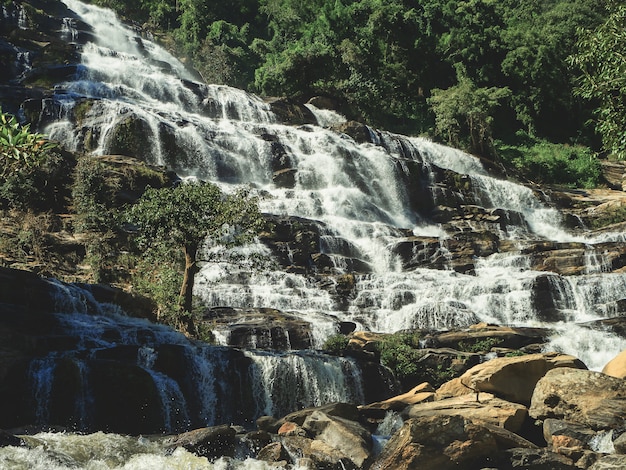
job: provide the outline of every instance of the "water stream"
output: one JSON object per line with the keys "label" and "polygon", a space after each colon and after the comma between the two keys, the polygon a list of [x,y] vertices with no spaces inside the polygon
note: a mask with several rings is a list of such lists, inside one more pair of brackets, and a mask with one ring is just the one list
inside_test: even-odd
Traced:
{"label": "water stream", "polygon": [[[120,23],[111,12],[73,0],[64,1],[93,29],[98,43],[87,42],[81,46],[83,64],[75,80],[60,84],[54,101],[47,104],[54,109],[71,109],[86,98],[93,100],[79,123],[66,110],[45,130],[74,149],[100,154],[116,151],[115,135],[124,121],[146,133],[143,158],[154,163],[171,165],[179,174],[212,180],[226,190],[245,184],[261,195],[261,208],[266,213],[304,218],[319,224],[322,242],[319,250],[329,255],[337,272],[350,272],[351,259],[369,266],[369,274],[355,274],[355,294],[346,305],[339,305],[307,275],[288,273],[270,262],[254,270],[254,262],[240,263],[249,256],[272,259],[266,247],[253,245],[233,262],[224,253],[218,261],[204,265],[199,275],[195,293],[207,306],[268,307],[295,312],[312,322],[317,347],[333,329],[337,319],[353,321],[363,328],[388,332],[410,327],[459,328],[480,320],[512,325],[543,325],[534,306],[532,287],[540,273],[527,269],[522,255],[500,253],[477,261],[477,269],[470,276],[449,270],[417,269],[403,272],[400,258],[390,248],[410,230],[417,236],[438,236],[444,256],[449,233],[411,207],[411,186],[429,184],[418,180],[407,168],[418,166],[428,181],[437,168],[451,170],[471,182],[473,203],[519,215],[522,223],[508,223],[499,233],[500,238],[515,240],[522,247],[526,239],[586,243],[587,274],[582,276],[553,276],[562,288],[555,294],[568,296],[563,306],[568,320],[557,328],[567,339],[555,338],[554,345],[580,357],[592,369],[602,368],[603,362],[587,345],[588,340],[568,325],[603,317],[613,303],[626,297],[626,274],[608,274],[600,252],[593,247],[598,241],[624,241],[624,233],[608,234],[592,239],[570,233],[562,226],[559,212],[542,201],[527,187],[490,176],[476,157],[420,138],[409,138],[372,129],[372,143],[358,143],[347,135],[324,128],[343,119],[335,113],[310,107],[321,125],[289,126],[278,123],[269,106],[254,95],[228,87],[196,83],[180,62],[155,44]],[[273,146],[279,143],[296,173],[293,188],[278,187],[273,181]],[[607,343],[621,350],[625,341],[607,337]],[[72,30],[71,35],[80,43],[82,32]],[[437,203],[436,187],[428,187]]]}
{"label": "water stream", "polygon": [[[62,37],[79,45],[83,60],[74,79],[57,85],[54,97],[45,102],[44,115],[54,117],[43,130],[70,149],[98,155],[132,151],[150,163],[169,166],[182,176],[211,180],[228,192],[244,184],[261,197],[261,211],[274,216],[291,216],[311,221],[320,233],[319,252],[329,257],[335,274],[350,274],[354,294],[340,303],[311,273],[286,272],[260,240],[235,252],[214,252],[198,274],[195,293],[206,307],[275,308],[310,322],[316,348],[337,329],[338,321],[352,321],[360,328],[389,333],[408,328],[461,328],[480,321],[519,326],[548,326],[556,332],[549,347],[575,355],[596,371],[626,346],[626,340],[614,335],[576,325],[610,316],[617,301],[626,298],[626,274],[610,273],[599,242],[626,240],[621,232],[591,239],[565,230],[558,212],[526,187],[491,176],[476,157],[420,138],[411,138],[371,129],[371,142],[362,143],[329,128],[345,121],[339,114],[309,106],[318,125],[290,126],[281,124],[267,103],[254,95],[229,87],[198,83],[184,65],[159,46],[121,23],[112,12],[74,0],[63,1],[94,32],[86,34],[73,18],[63,22]],[[164,410],[162,431],[174,432],[196,426],[235,422],[249,424],[261,414],[281,415],[297,408],[335,401],[363,402],[365,385],[354,361],[306,351],[275,353],[248,350],[233,360],[229,347],[197,345],[171,330],[126,317],[115,306],[98,304],[85,289],[59,284],[59,321],[79,339],[80,354],[69,355],[81,377],[75,410],[77,428],[88,429],[92,422],[90,368],[105,351],[132,348],[129,364],[149,372]],[[392,248],[409,235],[439,239],[439,255],[446,259],[451,233],[415,207],[414,188],[421,188],[437,204],[442,192],[433,175],[446,169],[466,179],[473,190],[467,203],[518,214],[521,222],[503,224],[497,236],[518,245],[520,250],[477,259],[474,272],[463,274],[450,269],[403,269],[402,259]],[[520,252],[529,240],[585,243],[586,274],[569,276],[530,270],[529,258]],[[227,468],[225,463],[209,464],[179,450],[176,456],[185,464],[169,467],[172,456],[153,449],[153,443],[129,437],[140,456],[101,463],[105,456],[95,454],[100,445],[112,446],[104,454],[115,455],[113,437],[100,435],[86,446],[94,448],[86,468],[149,468],[133,462],[135,458],[155,463],[153,468]],[[37,419],[43,423],[49,418],[50,379],[61,358],[52,354],[30,365]],[[71,469],[80,458],[63,448],[56,450],[55,435],[34,436],[42,443],[29,468]],[[546,276],[562,320],[549,322],[539,317],[532,289],[539,277]],[[295,174],[291,188],[275,184],[276,146],[281,148]],[[190,372],[186,379],[174,380],[163,364],[175,354]],[[122,130],[141,131],[140,146],[119,143]],[[271,468],[259,462],[249,461],[230,468]],[[0,464],[20,457],[0,453]],[[217,331],[216,337],[228,342],[228,332]],[[368,269],[351,270],[355,263]]]}

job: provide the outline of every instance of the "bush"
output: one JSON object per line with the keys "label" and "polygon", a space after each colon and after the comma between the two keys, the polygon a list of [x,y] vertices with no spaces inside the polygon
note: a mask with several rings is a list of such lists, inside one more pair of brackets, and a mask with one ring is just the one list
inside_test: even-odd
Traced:
{"label": "bush", "polygon": [[342,334],[336,334],[327,338],[322,348],[325,351],[331,354],[340,355],[347,348],[349,341],[348,337]]}
{"label": "bush", "polygon": [[3,113],[0,108],[0,208],[37,211],[58,210],[65,205],[65,199],[68,194],[66,177],[74,160],[68,155],[63,154],[56,143],[47,140],[44,135],[31,132],[29,125],[21,126],[14,116]]}
{"label": "bush", "polygon": [[595,154],[588,147],[551,143],[547,141],[533,138],[523,133],[517,132],[515,142],[511,145],[506,145],[501,142],[496,143],[497,151],[504,164],[513,168],[523,177],[537,183],[561,185],[566,187],[589,188],[597,187],[601,180],[601,166]]}
{"label": "bush", "polygon": [[418,361],[424,355],[423,351],[416,349],[419,345],[419,334],[402,332],[387,336],[379,343],[378,347],[380,355],[380,360],[382,364],[391,369],[397,379],[402,383],[413,381],[418,378],[421,371]]}
{"label": "bush", "polygon": [[114,214],[111,208],[113,206],[114,194],[117,189],[117,181],[108,179],[104,165],[99,161],[89,157],[82,157],[78,162],[75,169],[72,193],[74,204],[74,210],[77,215],[76,229],[80,231],[94,231],[105,232],[115,227]]}

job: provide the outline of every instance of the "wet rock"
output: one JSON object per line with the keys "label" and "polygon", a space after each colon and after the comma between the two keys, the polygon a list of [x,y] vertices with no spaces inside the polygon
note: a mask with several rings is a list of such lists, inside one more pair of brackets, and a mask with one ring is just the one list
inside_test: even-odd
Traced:
{"label": "wet rock", "polygon": [[600,458],[592,465],[589,468],[589,470],[623,470],[626,466],[626,455],[620,455],[607,455]]}
{"label": "wet rock", "polygon": [[[626,316],[621,316],[619,317],[596,320],[594,321],[582,323],[579,325],[586,327],[597,330],[602,331],[608,331],[613,333],[623,338],[626,338]],[[624,302],[620,300],[619,303],[620,305]]]}
{"label": "wet rock", "polygon": [[611,376],[624,379],[626,376],[626,350],[624,350],[614,358],[606,364],[602,370],[603,373]]}
{"label": "wet rock", "polygon": [[236,430],[233,427],[226,425],[217,426],[193,430],[169,438],[164,441],[165,447],[173,450],[178,447],[182,447],[196,455],[212,459],[224,456],[234,456]]}
{"label": "wet rock", "polygon": [[294,188],[296,184],[297,169],[291,168],[286,168],[274,172],[272,176],[272,180],[275,186],[281,188]]}
{"label": "wet rock", "polygon": [[312,328],[310,323],[302,319],[276,309],[266,308],[258,308],[242,309],[227,307],[217,307],[206,310],[203,318],[213,330],[228,331],[228,345],[232,346],[259,349],[284,350],[297,349],[309,349],[313,347],[313,341]]}
{"label": "wet rock", "polygon": [[583,425],[573,422],[550,418],[544,420],[543,425],[543,435],[545,440],[548,445],[553,445],[555,437],[560,436],[567,437],[575,440],[586,446],[596,435],[596,432]]}
{"label": "wet rock", "polygon": [[569,368],[557,368],[547,372],[538,382],[532,397],[531,406],[529,412],[532,417],[541,420],[548,418],[553,418],[576,422],[594,430],[620,428],[626,424],[626,390],[624,379],[612,377],[598,372]]}
{"label": "wet rock", "polygon": [[4,430],[0,430],[0,447],[13,446],[17,447],[26,445],[26,443],[20,438]]}
{"label": "wet rock", "polygon": [[501,453],[497,462],[499,470],[510,470],[514,469],[533,470],[577,470],[573,460],[562,455],[543,449],[514,448]]}
{"label": "wet rock", "polygon": [[473,350],[485,353],[494,347],[513,349],[517,350],[529,345],[546,342],[551,333],[549,329],[522,327],[511,327],[477,323],[466,329],[430,334],[424,337],[427,344],[437,347],[446,347],[464,351]]}
{"label": "wet rock", "polygon": [[398,432],[394,434],[381,453],[370,468],[374,470],[392,469],[397,470],[408,470],[412,469],[429,470],[449,470],[461,468],[483,468],[480,464],[496,453],[498,449],[496,440],[493,434],[483,426],[474,423],[460,416],[434,416],[408,420]]}
{"label": "wet rock", "polygon": [[372,142],[372,135],[369,128],[365,125],[361,123],[353,121],[348,121],[332,128],[339,133],[343,133],[354,139],[358,143],[368,143]]}
{"label": "wet rock", "polygon": [[[491,393],[503,399],[522,404],[529,404],[536,384],[549,370],[556,368],[576,368],[581,369],[587,367],[576,357],[554,353],[546,353],[512,357],[496,358],[476,366],[466,372],[452,384],[459,383],[468,390]],[[459,388],[445,383],[437,392],[439,397],[452,396],[458,392]]]}
{"label": "wet rock", "polygon": [[284,421],[280,421],[280,420],[271,416],[262,416],[257,418],[256,422],[257,428],[261,431],[265,431],[271,433],[276,433]]}
{"label": "wet rock", "polygon": [[316,411],[308,416],[302,427],[317,441],[321,441],[343,453],[358,468],[366,466],[370,459],[372,447],[372,437],[368,431],[355,421],[352,421],[335,416],[332,416],[319,411]]}
{"label": "wet rock", "polygon": [[286,449],[284,447],[281,442],[276,442],[269,444],[260,450],[256,458],[263,461],[272,463],[287,462],[290,460],[289,456]]}
{"label": "wet rock", "polygon": [[272,111],[278,118],[281,123],[292,125],[317,124],[317,121],[313,113],[306,106],[286,98],[273,98],[268,100],[270,106]]}
{"label": "wet rock", "polygon": [[93,408],[92,424],[95,429],[127,434],[156,433],[161,432],[164,428],[164,420],[162,412],[162,401],[152,376],[141,367],[116,361],[93,360],[88,363],[92,404]]}

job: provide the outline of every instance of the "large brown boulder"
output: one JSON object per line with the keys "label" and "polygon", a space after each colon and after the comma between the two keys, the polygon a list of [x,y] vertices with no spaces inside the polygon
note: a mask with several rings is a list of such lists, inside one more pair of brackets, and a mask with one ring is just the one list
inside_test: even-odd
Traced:
{"label": "large brown boulder", "polygon": [[357,467],[363,467],[365,463],[369,461],[373,444],[371,434],[362,426],[357,422],[331,416],[319,411],[317,411],[308,416],[302,427],[316,440],[321,441],[338,450],[348,457]]}
{"label": "large brown boulder", "polygon": [[607,363],[604,367],[602,371],[605,374],[618,378],[626,378],[626,349],[620,353],[613,359]]}
{"label": "large brown boulder", "polygon": [[478,395],[479,401],[476,400],[476,395],[472,394],[426,403],[420,403],[409,407],[403,412],[403,417],[415,418],[450,415],[459,415],[471,420],[486,422],[506,429],[513,432],[519,432],[527,416],[527,410],[525,406],[500,399],[485,393]]}
{"label": "large brown boulder", "polygon": [[569,368],[586,369],[585,365],[579,360],[572,356],[553,353],[533,354],[515,357],[507,357],[497,358],[478,365],[469,370],[456,380],[451,383],[445,384],[437,391],[437,396],[443,398],[473,392],[486,392],[509,401],[524,404],[529,404],[536,384],[549,370],[556,368]]}
{"label": "large brown boulder", "polygon": [[531,417],[541,420],[548,418],[562,419],[582,424],[595,430],[619,428],[626,425],[626,381],[597,372],[568,368],[558,368],[550,371],[538,382],[533,395],[529,412]]}
{"label": "large brown boulder", "polygon": [[398,432],[394,434],[372,466],[371,470],[411,470],[415,469],[424,470],[443,470],[465,468],[483,468],[481,464],[498,451],[498,446],[495,436],[486,427],[475,423],[461,416],[433,416],[409,419]]}
{"label": "large brown boulder", "polygon": [[405,393],[389,398],[385,400],[358,407],[362,411],[360,412],[371,410],[400,411],[410,405],[413,405],[419,403],[433,401],[435,394],[435,390],[429,383],[425,382]]}
{"label": "large brown boulder", "polygon": [[356,465],[342,452],[336,448],[320,440],[315,440],[304,437],[296,436],[291,436],[282,438],[282,444],[289,456],[293,456],[294,464],[298,465],[302,464],[301,459],[306,459],[312,464],[311,468],[327,470],[356,470]]}

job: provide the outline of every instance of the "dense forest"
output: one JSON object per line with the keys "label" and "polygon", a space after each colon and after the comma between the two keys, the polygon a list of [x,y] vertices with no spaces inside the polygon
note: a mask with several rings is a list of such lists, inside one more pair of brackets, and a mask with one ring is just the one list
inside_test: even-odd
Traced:
{"label": "dense forest", "polygon": [[623,72],[626,62],[619,52],[626,41],[624,31],[626,8],[613,0],[233,0],[214,2],[200,0],[94,0],[98,4],[116,9],[123,17],[139,23],[170,41],[178,54],[187,57],[207,82],[236,86],[262,95],[283,96],[304,100],[318,94],[336,99],[347,116],[405,134],[428,134],[444,142],[486,157],[500,158],[523,171],[527,177],[546,182],[557,179],[566,184],[587,186],[597,184],[598,171],[593,164],[596,150],[622,158],[625,153]]}

